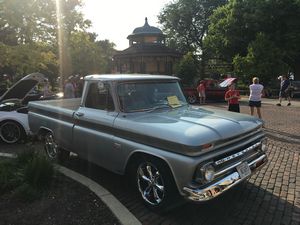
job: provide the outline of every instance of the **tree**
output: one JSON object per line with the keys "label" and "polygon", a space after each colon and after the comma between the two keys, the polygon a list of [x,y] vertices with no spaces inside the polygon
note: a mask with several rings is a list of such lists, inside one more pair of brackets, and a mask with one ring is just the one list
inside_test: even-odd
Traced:
{"label": "tree", "polygon": [[251,75],[264,76],[265,81],[273,79],[282,73],[286,73],[292,69],[300,78],[300,20],[298,19],[300,11],[300,1],[296,0],[230,0],[229,3],[217,9],[212,16],[207,37],[205,39],[205,46],[209,49],[212,54],[229,62],[233,63],[235,71],[239,75],[244,74],[249,80]]}
{"label": "tree", "polygon": [[[32,43],[37,41],[50,43],[56,45],[59,29],[63,29],[67,36],[73,31],[84,30],[89,27],[90,27],[91,21],[83,19],[83,16],[79,10],[82,4],[80,0],[62,0],[56,1],[50,0],[28,0],[20,2],[19,0],[1,0],[0,5],[0,10],[1,14],[0,21],[0,41],[6,44],[11,45]],[[61,25],[56,21],[62,21]]]}
{"label": "tree", "polygon": [[218,7],[226,2],[226,0],[178,0],[173,2],[166,5],[160,13],[158,17],[161,24],[162,24],[164,33],[166,34],[170,43],[179,50],[186,53],[190,51],[193,52],[201,52],[203,49],[203,40],[207,32],[209,23],[209,18],[213,11]]}
{"label": "tree", "polygon": [[96,41],[96,35],[94,34],[83,32],[73,32],[70,37],[70,54],[72,62],[72,74],[79,74],[83,75],[99,73],[106,73],[110,72],[110,64],[112,57],[114,44],[109,42],[108,40],[102,41]]}
{"label": "tree", "polygon": [[198,73],[197,65],[198,63],[191,52],[190,52],[185,55],[184,55],[182,59],[179,63],[176,69],[176,75],[180,78],[181,78],[183,84],[188,85],[190,85],[189,86],[194,84],[194,80]]}
{"label": "tree", "polygon": [[0,55],[1,55],[0,59],[1,63],[0,65],[0,69],[4,70],[4,73],[14,74],[14,79],[17,80],[21,78],[25,75],[34,72],[38,71],[43,73],[52,79],[50,80],[54,79],[58,72],[57,67],[57,60],[56,56],[47,45],[43,45],[42,43],[34,43],[30,44],[25,44],[14,46],[8,46],[0,43]]}
{"label": "tree", "polygon": [[[31,50],[35,51],[34,47],[37,45],[41,45],[50,47],[53,54],[55,54],[59,60],[57,60],[60,70],[61,75],[65,75],[69,76],[72,70],[68,44],[71,32],[83,31],[90,26],[90,21],[84,19],[80,11],[79,10],[81,6],[81,0],[61,0],[57,1],[41,0],[28,0],[20,2],[19,0],[2,0],[0,3],[0,10],[1,14],[0,21],[0,42],[6,45],[6,49],[13,48],[13,52],[20,50],[20,55],[23,55],[23,50],[30,46],[32,47],[27,54],[31,54]],[[29,70],[19,68],[28,68],[26,60],[22,61],[15,60],[19,63],[17,69],[15,67],[11,68],[12,71],[18,73],[22,73]],[[33,58],[39,61],[44,58]],[[58,70],[54,67],[53,73]],[[37,50],[42,50],[39,46]],[[0,68],[0,72],[4,69]],[[41,68],[37,67],[36,70]]]}
{"label": "tree", "polygon": [[162,24],[164,33],[168,36],[168,45],[184,53],[193,52],[195,56],[197,56],[200,63],[198,68],[200,75],[204,77],[205,62],[207,58],[203,49],[203,39],[207,33],[209,22],[209,18],[215,9],[221,5],[225,4],[228,1],[224,0],[177,0],[169,4],[168,3],[158,16],[160,24]]}

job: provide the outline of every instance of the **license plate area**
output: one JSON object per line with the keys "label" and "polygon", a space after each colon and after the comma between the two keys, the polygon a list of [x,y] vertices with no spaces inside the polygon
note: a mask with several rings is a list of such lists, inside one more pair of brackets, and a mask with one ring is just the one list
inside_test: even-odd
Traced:
{"label": "license plate area", "polygon": [[242,179],[249,176],[250,174],[251,176],[251,171],[250,167],[249,167],[247,162],[245,162],[241,164],[236,167],[241,179]]}

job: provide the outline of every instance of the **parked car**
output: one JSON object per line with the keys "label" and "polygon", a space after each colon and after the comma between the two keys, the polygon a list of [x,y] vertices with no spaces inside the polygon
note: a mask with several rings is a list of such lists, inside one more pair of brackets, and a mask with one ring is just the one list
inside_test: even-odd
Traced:
{"label": "parked car", "polygon": [[26,76],[20,80],[16,83],[3,94],[0,98],[0,138],[6,143],[11,144],[15,143],[19,141],[25,137],[30,133],[28,122],[28,109],[25,103],[24,105],[24,100],[33,87],[42,82],[45,78],[43,74],[37,73],[33,73]]}
{"label": "parked car", "polygon": [[49,158],[67,158],[70,151],[77,153],[80,157],[116,173],[129,175],[128,178],[133,180],[143,203],[154,210],[163,210],[177,203],[183,198],[196,202],[201,202],[213,199],[249,177],[266,163],[267,157],[265,151],[265,135],[262,129],[262,121],[258,118],[243,114],[214,109],[192,107],[187,103],[180,86],[178,77],[151,75],[113,74],[115,75],[92,75],[85,77],[85,83],[82,98],[44,101],[29,102],[29,123],[31,131],[35,134],[43,137],[45,149]]}
{"label": "parked car", "polygon": [[[228,85],[236,79],[234,78],[230,78],[231,82],[227,83],[225,83],[227,84],[222,86],[221,83],[225,81],[224,80],[220,80],[208,79],[202,80],[205,86],[206,99],[208,100],[219,101],[225,101],[224,98],[225,94],[228,89]],[[197,91],[197,87],[196,86],[194,87],[184,87],[183,90],[187,100],[189,104],[194,104],[198,102],[199,102],[199,95]]]}
{"label": "parked car", "polygon": [[296,81],[292,80],[291,83],[291,93],[292,97],[299,97],[300,95],[300,81]]}

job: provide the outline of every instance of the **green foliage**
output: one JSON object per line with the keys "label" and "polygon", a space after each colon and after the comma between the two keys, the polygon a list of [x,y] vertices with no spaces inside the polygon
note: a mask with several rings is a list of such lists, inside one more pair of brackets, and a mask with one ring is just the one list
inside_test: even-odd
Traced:
{"label": "green foliage", "polygon": [[51,183],[53,178],[54,172],[54,168],[51,162],[48,161],[45,156],[38,153],[33,150],[29,150],[18,154],[17,158],[12,159],[0,160],[0,195],[9,191],[13,193],[15,196],[24,200],[32,200],[40,196],[43,190],[47,188]]}
{"label": "green foliage", "polygon": [[45,188],[51,183],[54,172],[53,164],[48,160],[47,161],[46,157],[39,154],[36,154],[33,159],[27,163],[24,169],[24,179],[25,183],[27,183],[31,186],[40,189]]}
{"label": "green foliage", "polygon": [[15,81],[32,72],[40,72],[46,75],[53,85],[58,76],[67,77],[73,74],[80,74],[85,75],[93,73],[104,73],[110,71],[110,67],[114,44],[106,40],[102,41],[96,40],[96,34],[87,32],[87,28],[91,26],[90,20],[85,20],[81,12],[82,0],[62,0],[58,1],[40,0],[28,0],[20,2],[19,0],[1,0],[0,5],[0,75],[6,73],[12,75]]}
{"label": "green foliage", "polygon": [[233,60],[234,68],[235,66],[235,71],[238,76],[245,81],[250,80],[248,79],[255,76],[262,77],[261,82],[265,84],[269,84],[269,80],[270,81],[274,80],[274,74],[281,74],[286,72],[289,66],[284,63],[282,51],[278,47],[274,45],[274,43],[267,39],[266,35],[262,34],[263,33],[258,33],[257,38],[249,44],[248,51],[247,55],[243,57],[239,55],[236,55]]}
{"label": "green foliage", "polygon": [[209,21],[209,17],[212,13],[217,7],[226,3],[226,0],[177,0],[166,5],[160,13],[159,17],[159,21],[163,26],[163,32],[167,35],[170,46],[175,47],[179,50],[186,53],[190,51],[195,52],[201,52],[203,49],[203,39],[207,33]]}
{"label": "green foliage", "polygon": [[114,44],[113,44],[106,40],[104,41],[96,41],[92,34],[84,32],[75,32],[70,35],[70,53],[72,61],[73,68],[72,69],[74,74],[89,74],[102,73],[106,73],[110,72],[110,64],[113,53]]}
{"label": "green foliage", "polygon": [[19,173],[15,169],[15,165],[13,161],[11,160],[5,159],[1,159],[0,162],[0,194],[1,194],[7,191],[11,190],[15,187],[20,183],[22,179]]}
{"label": "green foliage", "polygon": [[179,63],[176,69],[176,75],[180,78],[181,78],[183,84],[188,85],[192,85],[194,82],[194,80],[198,73],[197,66],[198,63],[191,52],[190,52],[186,54]]}
{"label": "green foliage", "polygon": [[300,67],[299,63],[300,53],[300,22],[299,18],[300,8],[300,2],[295,0],[236,0],[230,0],[228,4],[217,9],[211,17],[211,22],[207,36],[204,42],[206,48],[211,55],[234,63],[236,73],[250,79],[250,74],[261,75],[265,81],[276,78],[279,74],[286,73],[290,69],[296,71],[298,67],[300,72]]}
{"label": "green foliage", "polygon": [[45,73],[48,77],[52,77],[56,73],[57,75],[57,69],[53,70],[52,68],[57,68],[57,61],[55,54],[50,50],[48,46],[46,46],[41,43],[21,44],[22,45],[11,46],[5,45],[0,43],[0,53],[1,57],[5,58],[0,65],[0,70],[1,72],[1,67],[6,68],[10,68],[10,70],[13,74],[17,74],[16,79],[23,77],[23,75],[38,71]]}

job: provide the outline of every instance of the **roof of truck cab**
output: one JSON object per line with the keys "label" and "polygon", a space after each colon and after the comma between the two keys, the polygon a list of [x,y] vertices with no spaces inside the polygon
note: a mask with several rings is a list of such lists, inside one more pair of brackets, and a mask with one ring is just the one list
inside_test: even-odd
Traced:
{"label": "roof of truck cab", "polygon": [[118,80],[122,81],[133,80],[154,80],[158,79],[171,80],[179,80],[179,78],[177,77],[165,75],[159,75],[141,74],[100,74],[95,74],[93,75],[84,76],[86,77],[84,79],[89,81],[94,80],[113,80],[117,81]]}

